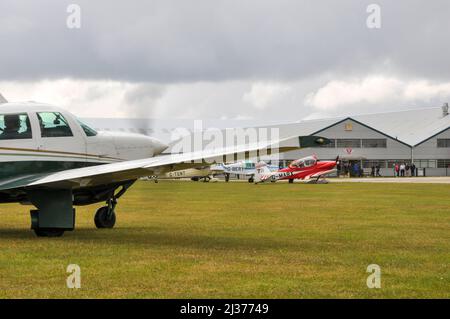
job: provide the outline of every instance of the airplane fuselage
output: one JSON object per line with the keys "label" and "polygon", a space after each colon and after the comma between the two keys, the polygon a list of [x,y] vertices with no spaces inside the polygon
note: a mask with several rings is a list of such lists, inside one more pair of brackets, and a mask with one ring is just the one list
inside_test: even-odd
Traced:
{"label": "airplane fuselage", "polygon": [[337,161],[318,161],[315,157],[311,156],[294,161],[287,167],[271,172],[265,167],[268,165],[263,165],[263,168],[259,167],[256,169],[261,170],[256,182],[274,181],[283,180],[288,180],[301,179],[301,180],[313,178],[321,177],[327,174],[334,172],[336,167]]}
{"label": "airplane fuselage", "polygon": [[280,180],[287,179],[304,179],[309,176],[314,175],[321,175],[329,173],[334,170],[336,163],[335,161],[319,161],[315,165],[311,167],[299,168],[294,168],[288,167],[281,169],[276,173],[279,177]]}
{"label": "airplane fuselage", "polygon": [[[105,132],[97,132],[68,112],[50,105],[28,102],[26,103],[10,103],[0,104],[0,184],[14,185],[15,181],[19,182],[28,176],[37,176],[65,170],[152,157],[162,153],[168,146],[153,138],[138,134]],[[0,193],[0,202],[18,202],[23,201],[25,196],[20,191]]]}

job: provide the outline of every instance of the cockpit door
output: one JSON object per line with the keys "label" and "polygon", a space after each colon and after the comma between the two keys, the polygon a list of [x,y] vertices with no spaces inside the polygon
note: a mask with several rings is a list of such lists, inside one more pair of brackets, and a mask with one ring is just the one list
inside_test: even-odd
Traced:
{"label": "cockpit door", "polygon": [[16,175],[34,173],[32,164],[37,158],[35,156],[37,152],[36,132],[32,128],[30,116],[27,112],[9,113],[0,113],[0,179],[10,178]]}

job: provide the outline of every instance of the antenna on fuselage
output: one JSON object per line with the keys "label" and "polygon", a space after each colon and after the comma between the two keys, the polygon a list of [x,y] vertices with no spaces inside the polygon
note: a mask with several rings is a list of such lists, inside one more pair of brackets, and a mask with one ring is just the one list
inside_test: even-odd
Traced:
{"label": "antenna on fuselage", "polygon": [[2,94],[0,92],[0,104],[8,103],[8,101],[4,98]]}

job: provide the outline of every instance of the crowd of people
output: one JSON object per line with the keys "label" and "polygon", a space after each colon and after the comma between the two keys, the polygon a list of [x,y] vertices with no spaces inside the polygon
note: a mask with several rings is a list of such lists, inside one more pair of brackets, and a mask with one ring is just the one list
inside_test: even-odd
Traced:
{"label": "crowd of people", "polygon": [[[344,162],[343,164],[339,163],[337,168],[338,172],[338,175],[341,175],[342,173],[346,176],[361,177],[364,175],[364,171],[360,164],[358,162],[354,162],[353,164],[349,162]],[[378,171],[379,173],[379,168]]]}
{"label": "crowd of people", "polygon": [[394,163],[393,168],[393,170],[394,176],[398,177],[413,176],[417,176],[417,172],[415,164],[413,162],[410,166],[408,163]]}

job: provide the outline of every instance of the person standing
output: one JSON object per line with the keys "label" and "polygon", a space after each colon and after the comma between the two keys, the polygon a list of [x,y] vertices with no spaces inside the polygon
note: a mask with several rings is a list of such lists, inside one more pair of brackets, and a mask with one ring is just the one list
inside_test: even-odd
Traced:
{"label": "person standing", "polygon": [[354,173],[354,176],[357,177],[359,176],[359,166],[357,162],[355,162],[354,165],[353,169]]}
{"label": "person standing", "polygon": [[394,176],[399,177],[399,166],[396,162],[394,165]]}
{"label": "person standing", "polygon": [[416,167],[414,163],[412,163],[411,166],[411,175],[412,177],[416,176]]}
{"label": "person standing", "polygon": [[371,177],[375,177],[375,167],[376,166],[372,165],[371,170]]}
{"label": "person standing", "polygon": [[405,176],[405,165],[403,162],[400,166],[400,176],[403,177]]}
{"label": "person standing", "polygon": [[377,177],[381,177],[380,171],[380,167],[378,163],[376,166],[376,175]]}

